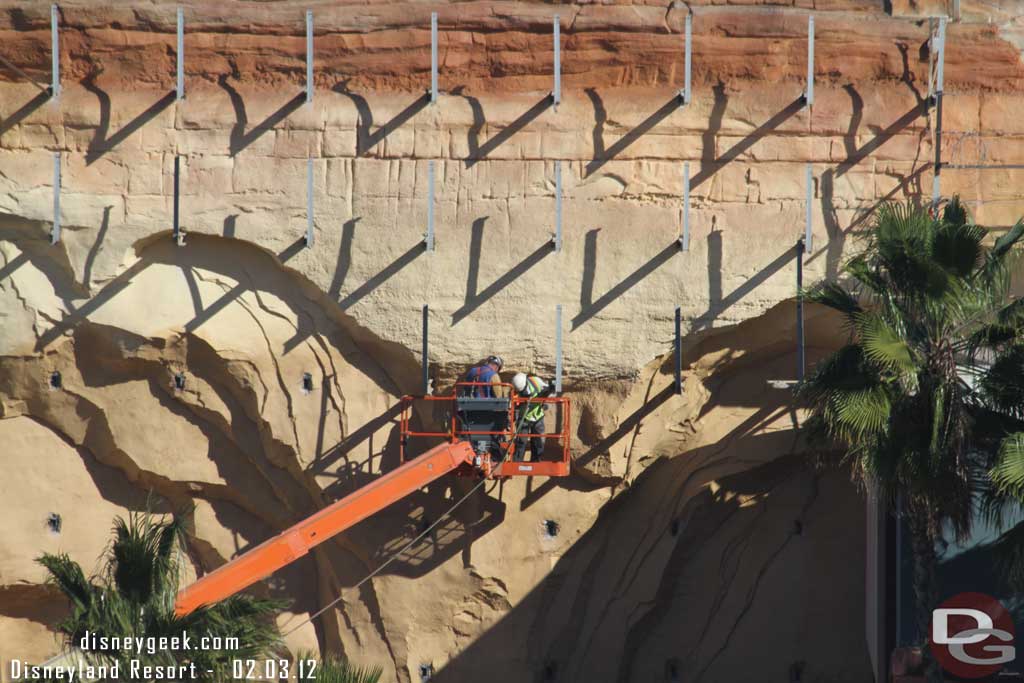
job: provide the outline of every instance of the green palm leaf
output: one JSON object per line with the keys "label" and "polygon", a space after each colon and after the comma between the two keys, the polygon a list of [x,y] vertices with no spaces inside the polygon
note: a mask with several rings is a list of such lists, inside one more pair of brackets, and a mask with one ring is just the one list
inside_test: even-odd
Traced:
{"label": "green palm leaf", "polygon": [[880,367],[902,373],[912,372],[915,368],[912,352],[910,347],[900,336],[898,332],[876,313],[865,312],[860,314],[856,318],[856,326],[858,334],[865,356]]}
{"label": "green palm leaf", "polygon": [[1017,498],[1024,498],[1024,432],[1018,432],[1007,437],[1000,446],[998,462],[991,471],[991,478],[1000,492],[1005,493]]}

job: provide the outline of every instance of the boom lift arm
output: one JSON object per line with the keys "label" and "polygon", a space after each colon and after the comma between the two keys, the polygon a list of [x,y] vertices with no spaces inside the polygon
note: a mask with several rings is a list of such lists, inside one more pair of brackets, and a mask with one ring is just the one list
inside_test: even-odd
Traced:
{"label": "boom lift arm", "polygon": [[469,441],[458,441],[439,445],[345,497],[201,578],[178,594],[175,609],[177,616],[185,615],[204,605],[213,603],[231,596],[304,555],[312,548],[433,481],[473,461],[475,453]]}

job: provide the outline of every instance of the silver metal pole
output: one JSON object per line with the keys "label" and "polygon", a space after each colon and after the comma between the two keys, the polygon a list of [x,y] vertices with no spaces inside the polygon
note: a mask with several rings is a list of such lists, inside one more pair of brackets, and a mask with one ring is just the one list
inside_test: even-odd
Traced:
{"label": "silver metal pole", "polygon": [[558,15],[555,15],[553,21],[554,49],[554,86],[552,94],[554,107],[556,107],[560,104],[561,98],[561,71],[560,48],[560,19]]}
{"label": "silver metal pole", "polygon": [[310,249],[314,244],[314,190],[313,159],[308,157],[307,162],[307,229],[305,239],[305,246]]}
{"label": "silver metal pole", "polygon": [[944,62],[946,23],[946,17],[939,17],[936,41],[937,61],[935,79],[935,92],[934,96],[935,112],[934,142],[935,158],[933,173],[932,202],[933,210],[937,211],[940,202],[941,192],[943,102],[944,92]]}
{"label": "silver metal pole", "polygon": [[59,35],[59,25],[58,6],[54,3],[51,7],[51,46],[52,68],[51,97],[57,97],[60,93],[60,58]]}
{"label": "silver metal pole", "polygon": [[437,12],[432,12],[431,17],[431,103],[436,103],[438,96],[438,16]]}
{"label": "silver metal pole", "polygon": [[690,104],[692,95],[691,86],[692,43],[692,14],[687,14],[685,22],[685,74],[683,98],[684,104]]}
{"label": "silver metal pole", "polygon": [[306,78],[307,82],[306,95],[306,102],[310,104],[313,100],[313,93],[314,89],[313,82],[313,14],[312,10],[306,10]]}
{"label": "silver metal pole", "polygon": [[555,394],[560,395],[562,391],[563,357],[562,342],[562,304],[556,305],[556,335],[555,339],[556,347],[555,372]]}
{"label": "silver metal pole", "polygon": [[561,160],[555,160],[555,233],[552,239],[552,244],[555,252],[560,252],[562,247],[562,183]]}
{"label": "silver metal pole", "polygon": [[177,63],[177,74],[176,99],[180,100],[184,98],[184,21],[183,8],[177,7],[177,51],[176,55]]}
{"label": "silver metal pole", "polygon": [[813,194],[813,175],[812,166],[809,162],[806,166],[806,190],[805,211],[806,209],[804,243],[805,253],[811,253],[813,246],[813,221],[812,216]]}
{"label": "silver metal pole", "polygon": [[427,213],[427,230],[424,241],[425,250],[429,252],[434,251],[435,221],[434,207],[435,201],[435,160],[428,160],[428,185],[427,192],[428,196]]}
{"label": "silver metal pole", "polygon": [[680,247],[682,251],[688,251],[690,243],[690,178],[689,161],[683,163],[683,211],[682,234],[680,240]]}
{"label": "silver metal pole", "polygon": [[61,230],[60,213],[61,177],[61,152],[54,152],[53,183],[53,225],[51,233],[51,244],[59,243]]}
{"label": "silver metal pole", "polygon": [[805,104],[809,107],[813,106],[814,100],[814,15],[808,16],[808,46],[807,69],[807,81],[805,95]]}
{"label": "silver metal pole", "polygon": [[805,354],[804,331],[804,311],[803,288],[803,256],[807,249],[802,240],[799,240],[796,246],[797,274],[796,273],[797,286],[797,380],[802,381],[805,375]]}

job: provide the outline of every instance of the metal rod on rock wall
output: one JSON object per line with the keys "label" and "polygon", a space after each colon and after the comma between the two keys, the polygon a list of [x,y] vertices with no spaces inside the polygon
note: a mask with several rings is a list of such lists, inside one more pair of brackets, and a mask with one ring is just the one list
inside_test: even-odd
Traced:
{"label": "metal rod on rock wall", "polygon": [[435,217],[434,213],[435,195],[435,160],[428,160],[427,215],[427,230],[424,239],[425,252],[434,252],[435,230]]}
{"label": "metal rod on rock wall", "polygon": [[804,102],[807,107],[812,107],[814,103],[814,42],[815,38],[814,33],[814,15],[808,16],[808,45],[807,68],[807,76],[806,89],[804,95]]}
{"label": "metal rod on rock wall", "polygon": [[803,280],[803,258],[805,251],[804,239],[797,241],[796,249],[797,271],[797,371],[797,377],[800,382],[804,379],[805,369],[804,321]]}
{"label": "metal rod on rock wall", "polygon": [[431,104],[436,103],[438,98],[438,16],[437,12],[431,12]]}
{"label": "metal rod on rock wall", "polygon": [[172,236],[176,245],[180,246],[184,246],[184,236],[180,227],[180,157],[176,154],[174,158],[173,177],[173,197],[172,206],[173,210],[172,227]]}
{"label": "metal rod on rock wall", "polygon": [[422,308],[422,377],[423,395],[430,395],[429,362],[429,354],[428,356],[429,347],[428,343],[429,337],[429,306],[425,303]]}
{"label": "metal rod on rock wall", "polygon": [[314,185],[313,162],[313,158],[307,158],[307,181],[306,185],[307,197],[307,204],[306,208],[307,220],[307,228],[305,238],[305,246],[309,248],[313,247],[315,238],[314,229]]}
{"label": "metal rod on rock wall", "polygon": [[556,110],[561,101],[561,68],[560,45],[560,20],[558,14],[553,17],[554,55],[553,73],[554,79],[552,94],[553,104]]}
{"label": "metal rod on rock wall", "polygon": [[306,102],[310,104],[313,100],[314,85],[313,87],[313,14],[312,10],[307,10],[305,14],[306,24],[306,79],[307,83],[306,92]]}
{"label": "metal rod on rock wall", "polygon": [[689,161],[683,163],[683,193],[682,232],[679,241],[681,251],[688,251],[690,243],[690,182]]}
{"label": "metal rod on rock wall", "polygon": [[675,342],[674,346],[675,374],[675,392],[677,395],[682,394],[682,339],[681,330],[682,326],[681,319],[681,307],[675,307]]}
{"label": "metal rod on rock wall", "polygon": [[52,79],[51,84],[51,97],[58,97],[60,94],[60,59],[59,36],[59,23],[58,6],[54,3],[51,7],[51,55],[52,59],[51,74]]}
{"label": "metal rod on rock wall", "polygon": [[184,98],[184,23],[183,8],[178,7],[176,12],[177,18],[177,28],[176,32],[177,36],[176,57],[176,99],[180,100]]}
{"label": "metal rod on rock wall", "polygon": [[692,41],[692,14],[687,14],[685,22],[685,57],[684,62],[685,66],[684,89],[680,94],[684,104],[690,104],[692,95],[691,88]]}
{"label": "metal rod on rock wall", "polygon": [[937,58],[934,96],[936,121],[935,126],[935,153],[932,196],[933,210],[937,211],[941,195],[942,141],[942,126],[944,83],[944,57],[945,49],[946,17],[940,17],[938,21],[938,29],[936,39]]}
{"label": "metal rod on rock wall", "polygon": [[803,240],[807,253],[811,251],[813,247],[813,175],[812,164],[806,164],[805,175],[806,196],[805,203],[805,234]]}
{"label": "metal rod on rock wall", "polygon": [[562,185],[561,160],[555,160],[555,165],[554,169],[555,173],[555,232],[552,238],[551,243],[553,248],[556,253],[561,251],[562,243]]}

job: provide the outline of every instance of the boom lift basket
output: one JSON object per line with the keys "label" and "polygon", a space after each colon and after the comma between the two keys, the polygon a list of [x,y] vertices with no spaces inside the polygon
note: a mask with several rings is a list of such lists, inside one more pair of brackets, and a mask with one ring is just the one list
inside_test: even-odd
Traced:
{"label": "boom lift basket", "polygon": [[[403,396],[400,420],[400,449],[402,462],[406,461],[406,448],[411,438],[441,439],[452,443],[467,441],[472,445],[477,459],[458,468],[455,473],[461,476],[483,476],[490,478],[517,476],[568,476],[570,469],[570,440],[571,410],[569,398],[563,397],[530,398],[516,395],[512,385],[504,383],[498,385],[478,382],[458,382],[451,396]],[[518,425],[520,438],[528,441],[532,437],[545,437],[545,458],[539,461],[515,461],[517,420],[527,409],[543,403],[547,409],[544,434],[529,434],[525,424]],[[447,431],[415,431],[411,426],[413,406],[420,402],[428,421],[439,407],[443,411]],[[473,396],[484,392],[482,388],[505,387],[506,397]],[[551,431],[551,424],[556,425],[557,431]],[[552,451],[558,451],[553,459]]]}

